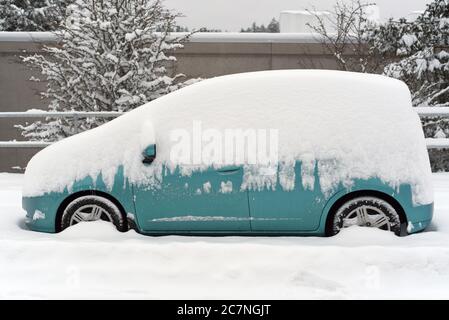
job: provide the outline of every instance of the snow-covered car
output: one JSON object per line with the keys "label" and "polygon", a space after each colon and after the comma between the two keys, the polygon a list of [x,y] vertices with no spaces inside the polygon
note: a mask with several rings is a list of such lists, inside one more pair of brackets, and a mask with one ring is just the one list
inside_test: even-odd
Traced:
{"label": "snow-covered car", "polygon": [[27,165],[23,194],[23,207],[26,211],[26,223],[32,230],[54,233],[80,222],[102,220],[110,221],[122,232],[131,227],[144,234],[279,235],[335,235],[346,227],[359,226],[378,228],[402,235],[421,231],[429,225],[433,214],[433,196],[430,165],[423,133],[419,118],[412,108],[410,93],[405,83],[381,76],[331,71],[292,70],[257,72],[219,77],[194,84],[160,98],[97,128],[55,143],[37,154]]}

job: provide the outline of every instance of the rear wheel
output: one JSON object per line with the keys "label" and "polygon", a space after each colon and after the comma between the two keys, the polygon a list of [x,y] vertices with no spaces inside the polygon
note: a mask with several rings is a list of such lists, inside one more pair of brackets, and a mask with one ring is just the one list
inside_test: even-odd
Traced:
{"label": "rear wheel", "polygon": [[353,226],[376,228],[387,231],[393,232],[397,235],[401,235],[401,221],[400,216],[396,209],[388,202],[382,199],[375,197],[358,197],[348,201],[335,211],[330,230],[331,235],[336,235],[344,229]]}
{"label": "rear wheel", "polygon": [[69,227],[77,224],[83,222],[99,221],[101,220],[113,223],[119,231],[126,231],[127,227],[127,223],[118,207],[111,201],[105,198],[97,196],[83,196],[76,199],[69,203],[62,214],[61,225],[61,231]]}

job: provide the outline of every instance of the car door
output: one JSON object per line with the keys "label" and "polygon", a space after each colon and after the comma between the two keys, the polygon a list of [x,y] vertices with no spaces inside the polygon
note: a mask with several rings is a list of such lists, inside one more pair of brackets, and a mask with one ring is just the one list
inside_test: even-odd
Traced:
{"label": "car door", "polygon": [[315,171],[315,180],[313,188],[304,188],[301,177],[301,165],[298,161],[295,166],[295,185],[293,190],[288,191],[284,190],[278,182],[275,188],[267,188],[260,190],[249,190],[249,197],[252,231],[259,232],[290,232],[313,231],[318,229],[321,216],[322,208],[325,204],[317,176]]}
{"label": "car door", "polygon": [[199,172],[195,172],[190,176],[183,175],[177,170],[171,174],[167,169],[159,188],[150,188],[143,186],[134,186],[136,210],[139,224],[144,231],[149,232],[247,232],[251,231],[249,214],[248,193],[240,190],[243,177],[243,171],[241,167],[230,167],[219,170],[212,168]]}

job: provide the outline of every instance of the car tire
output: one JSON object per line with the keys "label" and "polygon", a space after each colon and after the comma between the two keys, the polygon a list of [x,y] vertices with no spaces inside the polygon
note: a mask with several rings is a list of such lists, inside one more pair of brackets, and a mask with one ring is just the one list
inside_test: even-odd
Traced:
{"label": "car tire", "polygon": [[97,221],[101,220],[108,221],[114,224],[118,231],[123,232],[127,231],[128,229],[127,219],[123,215],[119,208],[111,201],[103,197],[91,195],[93,196],[83,196],[75,199],[68,204],[62,214],[60,229],[62,231],[73,225],[83,222]]}
{"label": "car tire", "polygon": [[335,210],[328,225],[328,232],[330,236],[336,235],[346,228],[353,226],[377,228],[383,230],[393,232],[399,236],[403,234],[402,229],[403,229],[400,215],[397,209],[387,201],[378,197],[364,196],[348,200]]}

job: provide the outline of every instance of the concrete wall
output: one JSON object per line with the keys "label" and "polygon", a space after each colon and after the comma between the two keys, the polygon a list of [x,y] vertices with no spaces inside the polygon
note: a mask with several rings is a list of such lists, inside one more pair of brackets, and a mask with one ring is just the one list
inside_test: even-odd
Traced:
{"label": "concrete wall", "polygon": [[[40,98],[39,92],[45,90],[45,83],[40,83],[29,81],[30,77],[37,74],[21,62],[20,56],[41,52],[43,43],[29,39],[25,41],[14,41],[14,39],[7,39],[0,37],[0,112],[17,111],[25,111],[34,108],[39,108],[44,109],[46,106],[46,102]],[[40,149],[30,148],[0,148],[0,172],[16,172],[25,167],[28,160]],[[0,118],[0,141],[19,140],[24,140],[18,129],[14,128],[14,124],[25,124],[24,119]],[[33,119],[27,119],[27,121],[33,121]]]}
{"label": "concrete wall", "polygon": [[[296,69],[313,68],[336,69],[334,58],[326,52],[323,47],[312,35],[290,34],[229,34],[197,34],[193,36],[190,42],[186,44],[185,48],[176,52],[178,63],[172,66],[173,72],[185,74],[189,77],[201,77],[206,78],[216,76],[243,72],[278,69]],[[40,76],[37,72],[32,70],[21,62],[21,57],[28,54],[41,53],[44,45],[56,45],[56,39],[52,34],[44,33],[0,33],[0,112],[15,111],[24,111],[34,108],[45,109],[48,102],[41,99],[39,92],[45,90],[45,83],[40,83],[29,81],[31,76]],[[24,168],[31,157],[36,153],[38,149],[10,148],[0,148],[0,172],[10,172],[19,171]],[[14,124],[25,124],[24,119],[0,119],[0,141],[23,140],[18,129],[14,128]],[[31,122],[33,118],[25,120]]]}
{"label": "concrete wall", "polygon": [[335,69],[336,65],[335,60],[332,55],[326,53],[322,45],[317,43],[281,43],[277,42],[265,43],[248,42],[244,43],[221,42],[213,43],[202,43],[196,42],[186,44],[185,48],[176,53],[178,61],[175,71],[180,72],[192,77],[209,77],[244,72],[265,70],[319,68],[326,69]]}

